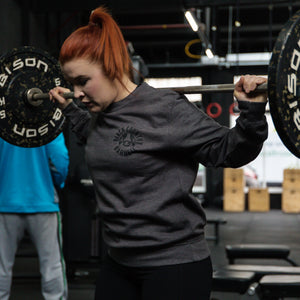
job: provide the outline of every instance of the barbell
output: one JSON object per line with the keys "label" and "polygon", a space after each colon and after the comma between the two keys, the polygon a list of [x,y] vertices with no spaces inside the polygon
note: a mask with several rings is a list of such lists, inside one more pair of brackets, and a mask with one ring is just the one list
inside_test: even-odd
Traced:
{"label": "barbell", "polygon": [[[26,46],[14,49],[0,58],[0,137],[12,144],[23,147],[36,147],[41,146],[53,140],[64,129],[65,117],[61,111],[52,101],[43,101],[50,98],[48,92],[53,86],[68,86],[62,75],[58,62],[45,51],[32,47]],[[298,71],[300,63],[300,10],[289,19],[280,32],[273,49],[268,68],[268,83],[260,85],[256,90],[268,92],[270,110],[276,131],[284,144],[295,156],[300,157],[300,112],[298,98],[300,94],[298,79]],[[186,94],[224,92],[232,92],[235,84],[219,84],[188,87],[170,88],[178,92]],[[63,94],[67,98],[74,98],[74,93]]]}

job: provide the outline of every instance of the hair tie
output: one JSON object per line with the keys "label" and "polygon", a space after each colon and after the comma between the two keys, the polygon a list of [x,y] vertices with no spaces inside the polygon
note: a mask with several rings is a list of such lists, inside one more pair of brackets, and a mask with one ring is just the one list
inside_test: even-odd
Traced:
{"label": "hair tie", "polygon": [[90,26],[96,26],[100,28],[102,28],[102,24],[96,23],[91,21],[87,24]]}

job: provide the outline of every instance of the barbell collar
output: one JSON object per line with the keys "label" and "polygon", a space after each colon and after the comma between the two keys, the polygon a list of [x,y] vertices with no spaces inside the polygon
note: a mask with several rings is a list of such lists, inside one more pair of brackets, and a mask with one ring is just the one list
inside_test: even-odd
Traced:
{"label": "barbell collar", "polygon": [[26,90],[24,94],[25,100],[27,103],[31,105],[36,107],[42,104],[43,102],[43,100],[41,99],[34,99],[34,95],[42,93],[42,91],[38,88],[33,88]]}

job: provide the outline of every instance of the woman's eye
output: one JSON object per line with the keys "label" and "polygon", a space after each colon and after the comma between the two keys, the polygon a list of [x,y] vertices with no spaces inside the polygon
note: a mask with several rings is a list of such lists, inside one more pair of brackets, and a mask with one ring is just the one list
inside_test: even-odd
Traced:
{"label": "woman's eye", "polygon": [[88,79],[89,78],[79,78],[75,80],[74,84],[79,86],[83,86],[87,83]]}
{"label": "woman's eye", "polygon": [[87,82],[89,80],[85,79],[82,79],[78,82],[80,86],[84,86]]}

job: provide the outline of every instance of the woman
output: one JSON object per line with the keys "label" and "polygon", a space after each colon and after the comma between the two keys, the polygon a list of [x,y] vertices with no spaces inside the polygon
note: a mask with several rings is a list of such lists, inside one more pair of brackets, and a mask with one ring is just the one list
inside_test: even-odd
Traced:
{"label": "woman", "polygon": [[258,84],[264,83],[266,79],[254,76],[242,76],[235,89],[234,94],[239,100],[240,116],[235,127],[231,130],[221,126],[198,109],[183,96],[172,91],[157,90],[144,83],[138,86],[131,81],[132,68],[124,40],[118,26],[108,13],[101,7],[93,11],[88,25],[77,30],[68,37],[61,48],[60,61],[64,75],[73,86],[76,98],[86,105],[90,113],[82,110],[70,99],[64,99],[61,95],[69,90],[61,87],[56,87],[50,91],[51,99],[57,103],[69,119],[73,130],[86,144],[86,159],[93,181],[103,224],[103,235],[109,252],[101,267],[96,287],[95,299],[107,300],[118,299],[138,300],[180,299],[178,300],[209,299],[212,279],[212,269],[209,251],[204,235],[205,215],[201,206],[191,193],[199,162],[206,166],[225,167],[239,167],[254,159],[258,154],[267,135],[267,123],[264,115],[266,99],[266,93],[253,93]]}

